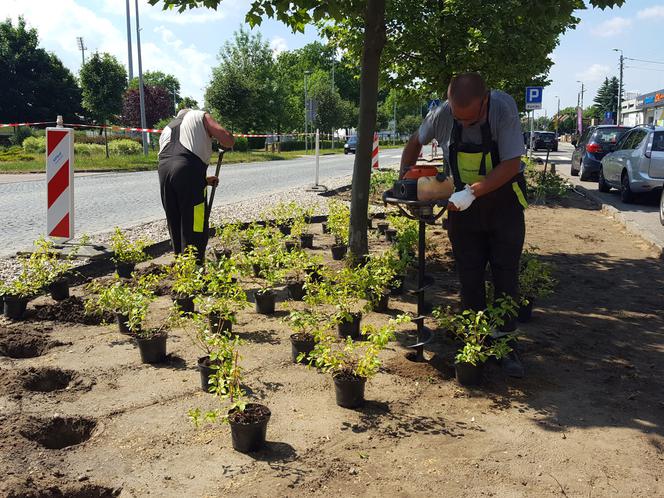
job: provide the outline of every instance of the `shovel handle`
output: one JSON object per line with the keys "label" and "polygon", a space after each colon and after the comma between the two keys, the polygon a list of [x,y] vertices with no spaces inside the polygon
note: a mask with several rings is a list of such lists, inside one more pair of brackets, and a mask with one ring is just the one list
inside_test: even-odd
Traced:
{"label": "shovel handle", "polygon": [[[215,175],[218,179],[220,172],[221,165],[223,158],[224,154],[227,150],[223,148],[220,150],[216,167]],[[215,184],[212,188],[209,201],[207,207],[207,213],[208,219],[211,212],[217,186]]]}

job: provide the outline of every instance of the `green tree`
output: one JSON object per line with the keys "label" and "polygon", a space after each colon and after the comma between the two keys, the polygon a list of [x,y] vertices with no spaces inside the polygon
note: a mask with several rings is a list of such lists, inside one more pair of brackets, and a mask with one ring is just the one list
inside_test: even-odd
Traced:
{"label": "green tree", "polygon": [[278,113],[281,102],[278,82],[275,78],[275,66],[271,50],[260,34],[253,35],[241,28],[234,33],[233,41],[225,43],[218,56],[220,64],[213,69],[212,79],[205,95],[206,102],[219,116],[222,121],[233,129],[245,132],[270,130],[277,124],[275,117]]}
{"label": "green tree", "polygon": [[34,29],[27,29],[24,18],[19,18],[16,26],[8,19],[0,24],[0,97],[2,101],[0,108],[0,122],[55,120],[57,114],[62,115],[67,120],[74,120],[81,109],[81,92],[73,75],[56,56],[39,47],[38,32]]}
{"label": "green tree", "polygon": [[[180,92],[181,87],[178,79],[174,75],[165,73],[161,71],[146,71],[143,75],[144,86],[159,87],[165,89],[171,97],[171,108],[174,109],[179,103],[181,99]],[[129,82],[128,89],[138,89],[139,83],[139,79],[136,77]]]}
{"label": "green tree", "polygon": [[600,87],[594,99],[594,113],[592,117],[602,120],[604,119],[605,113],[610,112],[617,114],[619,95],[621,91],[618,78],[614,77],[610,78],[606,78]]}
{"label": "green tree", "polygon": [[194,99],[190,97],[184,97],[178,102],[177,109],[178,111],[184,109],[198,109],[198,102]]}
{"label": "green tree", "polygon": [[100,54],[95,52],[80,69],[80,81],[83,93],[83,106],[88,112],[90,117],[100,123],[107,123],[122,112],[123,95],[127,87],[127,75],[123,65],[119,63],[115,57],[107,53]]}
{"label": "green tree", "polygon": [[[251,26],[260,24],[263,17],[274,17],[297,31],[303,31],[306,23],[323,22],[329,27],[323,31],[334,44],[351,51],[355,60],[361,60],[358,144],[353,172],[353,187],[351,199],[350,246],[352,256],[359,257],[367,252],[367,217],[373,134],[376,126],[378,93],[381,57],[389,38],[390,42],[383,73],[385,79],[408,89],[420,80],[439,93],[454,71],[473,69],[486,72],[490,84],[513,91],[527,80],[546,72],[552,63],[548,55],[556,45],[560,34],[577,23],[572,10],[583,7],[582,0],[547,0],[532,2],[527,0],[499,1],[484,1],[480,0],[433,2],[426,0],[392,0],[386,9],[386,0],[321,0],[302,0],[286,2],[282,0],[254,0],[245,18]],[[217,7],[222,0],[164,0],[164,8],[177,7],[180,12],[196,6]],[[592,5],[602,7],[622,4],[625,0],[590,0]],[[521,53],[531,53],[533,57],[525,58]],[[505,69],[497,66],[513,66],[517,68]],[[161,0],[148,0],[153,5]]]}

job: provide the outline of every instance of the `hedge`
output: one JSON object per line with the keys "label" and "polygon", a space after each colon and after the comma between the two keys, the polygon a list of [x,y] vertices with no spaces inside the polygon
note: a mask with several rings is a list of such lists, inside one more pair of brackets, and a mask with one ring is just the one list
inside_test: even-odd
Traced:
{"label": "hedge", "polygon": [[109,153],[115,155],[127,155],[140,154],[142,151],[142,146],[135,141],[127,139],[119,139],[108,143]]}

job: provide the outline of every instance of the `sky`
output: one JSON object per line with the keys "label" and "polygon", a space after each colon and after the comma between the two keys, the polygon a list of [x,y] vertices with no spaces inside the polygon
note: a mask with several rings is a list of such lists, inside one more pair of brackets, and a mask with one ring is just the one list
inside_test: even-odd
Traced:
{"label": "sky", "polygon": [[[581,21],[577,28],[564,34],[552,56],[555,63],[550,72],[551,85],[544,89],[544,109],[536,112],[536,116],[555,113],[559,96],[561,108],[576,105],[582,81],[585,89],[584,103],[587,107],[592,101],[598,88],[606,76],[618,76],[619,54],[613,48],[623,49],[624,57],[663,62],[662,64],[625,60],[624,87],[626,92],[646,93],[664,88],[664,59],[660,30],[664,24],[664,2],[652,0],[626,0],[624,7],[604,10],[590,9],[576,12]],[[143,71],[158,70],[173,74],[181,81],[182,96],[192,96],[202,105],[204,92],[221,47],[244,22],[244,16],[252,0],[224,0],[217,11],[196,9],[183,14],[161,11],[162,4],[153,7],[144,0],[139,1]],[[127,37],[125,0],[0,0],[4,15],[16,20],[21,14],[29,25],[38,29],[41,46],[54,53],[77,75],[81,62],[81,54],[77,47],[76,36],[82,36],[89,55],[92,51],[111,52],[123,64],[127,64]],[[281,23],[266,19],[255,31],[259,31],[275,52],[299,48],[319,38],[314,28],[307,28],[304,34],[294,34]],[[138,72],[136,51],[135,0],[131,0],[132,31],[134,74]]]}

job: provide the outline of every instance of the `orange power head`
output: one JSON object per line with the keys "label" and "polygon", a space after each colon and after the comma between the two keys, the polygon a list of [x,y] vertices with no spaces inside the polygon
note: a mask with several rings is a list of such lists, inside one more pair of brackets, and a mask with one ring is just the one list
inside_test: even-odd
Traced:
{"label": "orange power head", "polygon": [[419,166],[415,166],[406,171],[403,177],[405,179],[417,179],[421,177],[426,177],[435,176],[438,174],[438,170],[435,166],[425,165],[421,165]]}

